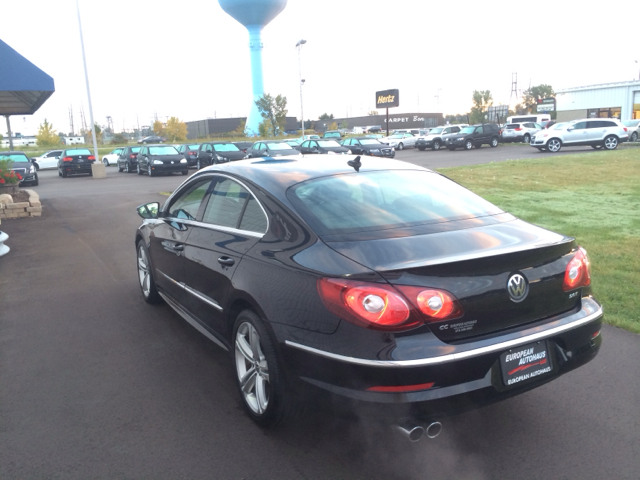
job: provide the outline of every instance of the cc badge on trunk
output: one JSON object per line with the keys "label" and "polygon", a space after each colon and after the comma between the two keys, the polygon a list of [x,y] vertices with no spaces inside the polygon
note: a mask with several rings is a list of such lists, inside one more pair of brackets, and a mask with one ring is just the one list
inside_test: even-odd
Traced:
{"label": "cc badge on trunk", "polygon": [[519,274],[513,274],[509,279],[507,285],[507,289],[509,294],[512,301],[518,303],[523,301],[526,297],[528,293],[528,284],[526,280],[523,275]]}

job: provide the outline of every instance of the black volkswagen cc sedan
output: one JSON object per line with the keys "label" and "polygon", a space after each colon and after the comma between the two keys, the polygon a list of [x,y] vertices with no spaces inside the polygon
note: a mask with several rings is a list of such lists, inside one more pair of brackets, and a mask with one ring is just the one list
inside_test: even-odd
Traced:
{"label": "black volkswagen cc sedan", "polygon": [[322,155],[293,159],[255,159],[216,165],[199,171],[180,186],[162,206],[152,202],[137,208],[144,221],[135,234],[139,282],[144,299],[150,303],[163,300],[198,330],[230,354],[234,360],[238,391],[250,418],[268,427],[288,418],[301,404],[299,392],[317,389],[354,401],[378,404],[395,415],[427,418],[508,398],[544,384],[594,358],[601,345],[602,308],[592,295],[589,258],[575,239],[529,224],[503,211],[440,174],[411,164],[368,157]]}
{"label": "black volkswagen cc sedan", "polygon": [[80,174],[87,174],[92,176],[91,164],[95,163],[95,157],[88,148],[72,148],[63,150],[58,161],[58,176],[65,178],[71,175]]}
{"label": "black volkswagen cc sedan", "polygon": [[151,145],[141,147],[137,157],[137,172],[140,176],[146,173],[150,176],[154,176],[160,174],[170,174],[175,172],[179,172],[183,175],[188,175],[188,162],[183,155],[179,153],[175,147],[168,145]]}

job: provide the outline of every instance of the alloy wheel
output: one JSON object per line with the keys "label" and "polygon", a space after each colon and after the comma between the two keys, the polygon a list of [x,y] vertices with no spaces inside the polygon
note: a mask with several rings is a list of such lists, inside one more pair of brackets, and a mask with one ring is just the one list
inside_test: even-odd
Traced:
{"label": "alloy wheel", "polygon": [[248,322],[244,322],[238,327],[235,340],[235,356],[236,368],[242,394],[246,403],[255,414],[262,415],[267,409],[269,402],[270,383],[269,378],[269,368],[260,343],[260,337],[254,326]]}
{"label": "alloy wheel", "polygon": [[561,144],[560,140],[554,138],[554,139],[549,140],[548,144],[547,145],[547,150],[551,152],[558,152],[561,148]]}
{"label": "alloy wheel", "polygon": [[616,149],[618,145],[618,141],[616,137],[612,136],[608,136],[604,141],[604,148],[608,150],[612,150]]}

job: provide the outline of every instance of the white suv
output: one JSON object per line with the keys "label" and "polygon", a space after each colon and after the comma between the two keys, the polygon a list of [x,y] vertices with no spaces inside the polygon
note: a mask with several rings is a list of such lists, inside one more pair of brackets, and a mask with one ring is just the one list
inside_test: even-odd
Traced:
{"label": "white suv", "polygon": [[502,129],[501,137],[503,142],[508,142],[512,141],[530,143],[531,138],[543,128],[540,124],[532,122],[526,122],[524,123],[514,123],[505,125]]}
{"label": "white suv", "polygon": [[564,146],[590,146],[595,149],[603,148],[607,150],[615,150],[619,143],[627,141],[628,137],[627,127],[623,126],[617,119],[606,119],[596,118],[594,119],[585,119],[556,124],[549,128],[532,135],[530,145],[542,151],[558,152]]}

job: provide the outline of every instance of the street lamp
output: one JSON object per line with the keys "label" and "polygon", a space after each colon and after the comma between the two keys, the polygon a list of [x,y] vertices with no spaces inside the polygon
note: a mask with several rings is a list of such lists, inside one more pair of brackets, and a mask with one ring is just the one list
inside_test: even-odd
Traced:
{"label": "street lamp", "polygon": [[302,138],[304,139],[305,128],[304,126],[303,103],[302,87],[305,81],[302,77],[301,72],[301,51],[302,45],[306,44],[306,40],[302,39],[297,42],[296,47],[298,49],[299,65],[299,70],[300,90],[301,112],[301,120]]}

